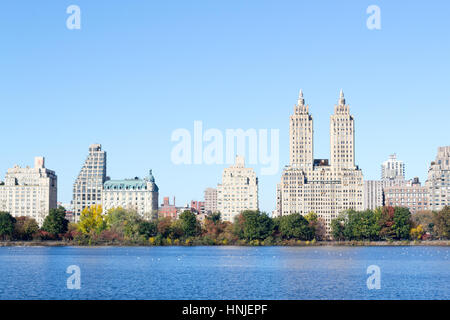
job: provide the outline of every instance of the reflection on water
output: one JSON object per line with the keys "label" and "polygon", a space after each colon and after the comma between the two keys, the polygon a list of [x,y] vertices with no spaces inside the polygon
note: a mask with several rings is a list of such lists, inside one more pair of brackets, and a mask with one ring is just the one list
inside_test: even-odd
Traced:
{"label": "reflection on water", "polygon": [[[0,247],[0,299],[7,299],[450,299],[450,280],[449,247],[406,247],[117,247],[113,248],[103,247],[86,248],[81,247]],[[378,265],[381,269],[381,290],[368,290],[366,284],[367,276],[366,271],[369,265]],[[81,290],[70,290],[66,288],[67,275],[66,270],[69,265],[78,265],[81,270]]]}

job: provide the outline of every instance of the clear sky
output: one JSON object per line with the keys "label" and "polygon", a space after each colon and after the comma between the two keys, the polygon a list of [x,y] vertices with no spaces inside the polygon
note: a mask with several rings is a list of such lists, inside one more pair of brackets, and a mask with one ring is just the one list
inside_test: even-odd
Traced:
{"label": "clear sky", "polygon": [[[450,1],[436,1],[312,1],[254,0],[104,1],[80,0],[28,1],[16,0],[3,3],[0,9],[0,106],[1,110],[0,177],[13,165],[33,165],[33,156],[46,156],[46,165],[58,174],[58,201],[69,202],[72,196],[72,186],[92,143],[101,143],[108,154],[107,173],[113,179],[143,177],[151,168],[160,188],[160,203],[163,196],[176,196],[178,205],[203,198],[203,189],[218,184],[224,165],[174,165],[171,160],[171,133],[179,127],[193,131],[194,120],[201,120],[205,129],[280,129],[280,170],[276,175],[260,176],[260,166],[254,166],[260,180],[260,208],[270,212],[275,208],[275,190],[283,166],[288,163],[288,120],[301,87],[314,119],[315,158],[329,158],[329,118],[342,88],[356,122],[356,160],[366,179],[379,179],[381,163],[394,151],[406,164],[406,177],[418,176],[424,182],[429,163],[435,158],[438,146],[450,145],[450,18]],[[81,8],[81,30],[68,30],[66,8],[74,3]],[[373,3],[381,8],[381,30],[368,30],[366,8]]]}

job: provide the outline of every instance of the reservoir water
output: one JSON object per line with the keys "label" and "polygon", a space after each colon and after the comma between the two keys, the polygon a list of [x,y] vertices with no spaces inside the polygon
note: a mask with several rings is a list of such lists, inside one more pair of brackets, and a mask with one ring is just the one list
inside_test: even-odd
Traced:
{"label": "reservoir water", "polygon": [[[253,247],[210,246],[206,247],[0,247],[0,299],[198,299],[400,299],[450,299],[450,247],[416,246],[368,247]],[[368,289],[367,280],[372,274],[367,274],[367,268],[372,265],[378,266],[380,271],[380,289]],[[80,289],[68,289],[67,280],[72,275],[66,272],[68,267],[74,265],[80,269]]]}

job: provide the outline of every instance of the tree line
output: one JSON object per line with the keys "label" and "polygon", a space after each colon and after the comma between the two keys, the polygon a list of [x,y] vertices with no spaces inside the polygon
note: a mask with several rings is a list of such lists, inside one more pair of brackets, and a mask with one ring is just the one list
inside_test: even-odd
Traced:
{"label": "tree line", "polygon": [[413,214],[410,213],[409,209],[402,207],[390,207],[380,207],[374,210],[358,211],[349,210],[332,221],[331,226],[333,239],[338,240],[370,240],[374,241],[385,240],[389,241],[400,240],[418,240],[441,239],[450,239],[450,207],[446,206],[441,210],[437,212],[429,211],[424,211]]}
{"label": "tree line", "polygon": [[[61,207],[51,209],[40,229],[35,219],[27,217],[13,217],[8,213],[0,211],[0,238],[4,240],[28,241],[33,240],[60,240],[79,245],[115,244],[120,245],[292,245],[327,240],[324,221],[313,212],[306,215],[294,214],[273,218],[260,211],[244,211],[235,218],[234,223],[223,221],[219,213],[210,214],[200,223],[196,214],[188,210],[180,214],[178,219],[164,218],[149,220],[143,218],[132,209],[116,208],[104,213],[100,204],[83,209],[78,223],[70,223],[65,218],[65,209]],[[379,241],[445,239],[450,239],[450,207],[446,207],[438,212],[421,212],[412,215],[407,208],[395,207],[381,207],[374,210],[359,211],[349,210],[342,213],[331,222],[331,235],[334,241]]]}

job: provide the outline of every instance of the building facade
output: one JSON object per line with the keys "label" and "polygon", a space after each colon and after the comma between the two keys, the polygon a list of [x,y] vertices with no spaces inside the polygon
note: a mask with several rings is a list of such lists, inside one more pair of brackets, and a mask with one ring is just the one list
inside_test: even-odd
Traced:
{"label": "building facade", "polygon": [[428,190],[430,202],[430,210],[438,211],[444,208],[444,206],[450,206],[450,146],[446,146],[444,147],[439,147],[437,155],[435,161],[431,162],[428,172],[428,177],[426,184]]}
{"label": "building facade", "polygon": [[364,181],[364,195],[363,206],[364,210],[372,210],[385,205],[385,188],[396,186],[411,186],[413,181],[411,180],[405,180],[405,165],[403,161],[397,160],[396,154],[390,155],[388,160],[384,161],[381,165],[381,180],[368,180]]}
{"label": "building facade", "polygon": [[368,209],[373,210],[386,204],[385,190],[387,187],[400,186],[404,186],[406,187],[411,186],[414,181],[412,180],[407,180],[400,178],[395,179],[373,180],[368,180],[364,181],[364,195],[363,206],[364,210]]}
{"label": "building facade", "polygon": [[385,203],[386,206],[399,207],[405,207],[409,209],[411,213],[414,213],[420,211],[430,210],[430,204],[428,192],[428,188],[425,186],[421,186],[418,178],[414,178],[410,184],[411,185],[395,185],[384,187]]}
{"label": "building facade", "polygon": [[203,201],[198,201],[192,200],[190,206],[191,211],[195,212],[195,213],[203,215],[206,214],[205,206],[205,202]]}
{"label": "building facade", "polygon": [[104,213],[111,209],[120,207],[127,209],[135,210],[140,216],[146,219],[151,219],[156,217],[158,208],[158,200],[159,190],[151,170],[150,169],[148,177],[141,179],[109,180],[104,183],[102,194],[102,202]]}
{"label": "building facade", "polygon": [[35,219],[41,227],[45,218],[48,214],[50,209],[57,207],[57,177],[54,171],[45,168],[45,161],[44,157],[36,157],[34,163],[34,168],[27,167],[23,168],[17,165],[7,171],[5,178],[4,184],[0,186],[0,211],[5,211],[16,217],[25,216]]}
{"label": "building facade", "polygon": [[405,178],[405,165],[403,161],[397,160],[397,158],[396,154],[391,154],[393,155],[390,155],[388,160],[384,161],[381,166],[381,179],[384,180],[398,180],[396,179],[404,180]]}
{"label": "building facade", "polygon": [[73,186],[73,206],[75,218],[75,221],[79,221],[80,215],[82,211],[85,207],[89,207],[96,204],[102,204],[102,195],[103,185],[107,179],[106,174],[106,152],[102,150],[101,144],[94,144],[89,147],[89,153]]}
{"label": "building facade", "polygon": [[383,187],[383,181],[379,180],[364,180],[364,186],[363,209],[366,210],[373,210],[379,207],[383,206],[384,202]]}
{"label": "building facade", "polygon": [[206,188],[204,192],[205,208],[205,210],[206,214],[210,214],[214,213],[218,211],[217,206],[217,189],[213,188]]}
{"label": "building facade", "polygon": [[362,171],[355,165],[354,134],[354,120],[345,101],[343,92],[341,91],[339,100],[330,119],[330,159],[313,159],[313,118],[309,111],[309,105],[306,104],[301,90],[293,113],[290,117],[290,164],[284,168],[280,182],[277,186],[277,211],[276,216],[282,216],[297,213],[305,215],[312,211],[316,213],[325,223],[326,229],[329,235],[331,221],[338,216],[341,212],[349,209],[362,210],[363,206],[363,178]]}
{"label": "building facade", "polygon": [[245,162],[243,156],[236,156],[235,164],[229,167],[224,169],[222,176],[222,183],[217,186],[217,208],[221,215],[222,220],[226,221],[233,222],[235,217],[245,210],[259,210],[258,197],[258,179],[253,169],[245,167]]}
{"label": "building facade", "polygon": [[176,219],[177,217],[178,210],[175,204],[175,196],[173,200],[173,205],[170,204],[169,197],[165,197],[163,198],[163,202],[161,205],[158,210],[158,218],[169,218]]}

